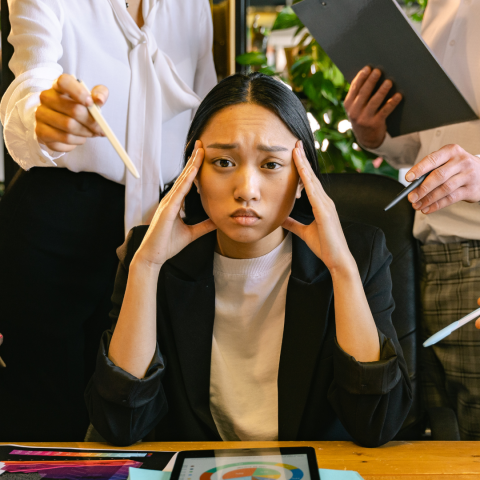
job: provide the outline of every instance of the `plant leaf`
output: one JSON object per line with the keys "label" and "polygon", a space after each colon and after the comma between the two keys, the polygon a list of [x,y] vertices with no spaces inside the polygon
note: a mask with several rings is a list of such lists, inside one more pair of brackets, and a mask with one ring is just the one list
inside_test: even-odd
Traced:
{"label": "plant leaf", "polygon": [[302,23],[295,13],[291,7],[286,7],[279,13],[276,19],[272,28],[272,31],[276,30],[280,30],[295,27],[304,27]]}
{"label": "plant leaf", "polygon": [[267,65],[267,59],[266,55],[261,52],[249,52],[236,57],[236,62],[242,65]]}

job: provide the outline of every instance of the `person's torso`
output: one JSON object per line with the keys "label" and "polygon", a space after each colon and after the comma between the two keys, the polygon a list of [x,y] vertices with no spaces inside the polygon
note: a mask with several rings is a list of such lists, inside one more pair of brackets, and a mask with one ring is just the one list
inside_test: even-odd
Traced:
{"label": "person's torso", "polygon": [[[109,1],[88,0],[80,2],[63,1],[62,51],[58,62],[66,73],[70,73],[83,80],[90,89],[99,84],[107,85],[109,92],[109,98],[102,110],[103,115],[122,144],[126,145],[127,120],[130,89],[131,71],[129,59],[130,44],[120,26]],[[162,7],[158,9],[153,25],[152,31],[159,49],[169,56],[182,80],[193,89],[200,47],[205,43],[202,39],[202,33],[196,26],[204,8],[203,1],[192,0],[179,2],[171,0],[162,0]],[[88,171],[89,159],[95,159],[95,166],[93,170],[109,179],[119,183],[124,183],[125,167],[106,138],[94,138],[59,159],[57,165],[66,167],[73,171]],[[187,110],[162,125],[146,125],[146,135],[154,138],[158,133],[158,128],[162,129],[162,172],[164,183],[171,181],[181,171],[183,147],[191,118],[191,111]]]}
{"label": "person's torso", "polygon": [[[480,41],[480,2],[476,0],[429,0],[422,26],[422,36],[444,69],[475,111],[480,114],[480,58],[478,48]],[[460,202],[428,215],[416,212],[414,235],[424,243],[449,243],[467,239],[480,240],[480,204],[474,203]],[[421,146],[415,161],[416,164],[427,155],[449,144],[457,144],[474,156],[480,153],[480,120],[476,120],[420,132]]]}
{"label": "person's torso", "polygon": [[215,316],[213,332],[210,386],[210,406],[213,417],[222,439],[229,441],[278,440],[278,372],[284,327],[287,286],[290,275],[292,254],[291,233],[280,245],[262,257],[250,259],[230,259],[215,253],[214,266],[215,290]]}

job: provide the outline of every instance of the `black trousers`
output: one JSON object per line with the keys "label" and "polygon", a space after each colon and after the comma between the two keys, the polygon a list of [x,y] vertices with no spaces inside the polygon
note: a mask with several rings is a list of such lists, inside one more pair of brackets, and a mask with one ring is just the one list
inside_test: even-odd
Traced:
{"label": "black trousers", "polygon": [[73,173],[66,169],[48,168],[34,168],[27,172],[19,171],[0,203],[0,331],[4,336],[4,343],[0,348],[0,355],[8,366],[0,371],[0,441],[82,441],[88,426],[88,417],[83,398],[85,386],[93,372],[101,333],[111,325],[108,315],[117,265],[116,248],[124,241],[124,187],[93,173]]}

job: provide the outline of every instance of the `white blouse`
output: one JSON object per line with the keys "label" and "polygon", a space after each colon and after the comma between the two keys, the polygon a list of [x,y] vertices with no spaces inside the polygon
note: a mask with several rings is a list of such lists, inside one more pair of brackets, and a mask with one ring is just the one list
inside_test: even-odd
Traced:
{"label": "white blouse", "polygon": [[[143,0],[144,26],[140,29],[127,11],[124,0],[9,0],[11,32],[8,40],[15,48],[10,67],[16,78],[3,97],[0,107],[6,145],[14,160],[25,170],[35,167],[63,167],[75,172],[95,172],[114,182],[126,185],[125,230],[149,220],[158,203],[159,189],[176,177],[181,170],[183,150],[192,112],[216,82],[212,53],[212,22],[208,0]],[[51,88],[53,81],[63,73],[70,73],[83,80],[89,88],[102,83],[109,88],[110,95],[102,113],[134,162],[142,177],[139,181],[130,174],[106,138],[93,138],[68,153],[54,152],[38,142],[35,133],[35,114],[41,91]]]}
{"label": "white blouse", "polygon": [[284,328],[287,287],[291,272],[292,250],[292,234],[288,233],[283,242],[269,253],[261,257],[249,259],[232,259],[214,253],[215,304],[210,383],[210,409],[221,438],[226,441],[256,441],[278,440],[278,372]]}

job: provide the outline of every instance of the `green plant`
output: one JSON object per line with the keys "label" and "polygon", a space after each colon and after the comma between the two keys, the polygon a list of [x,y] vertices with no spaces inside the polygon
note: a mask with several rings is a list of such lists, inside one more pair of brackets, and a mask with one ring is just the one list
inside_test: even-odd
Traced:
{"label": "green plant", "polygon": [[[300,20],[290,7],[286,7],[278,15],[271,30],[280,30],[295,27],[298,40],[294,48],[286,49],[287,59],[287,72],[276,72],[268,65],[266,56],[260,52],[251,52],[237,57],[237,62],[268,75],[276,75],[289,85],[305,106],[317,144],[319,165],[322,172],[358,172],[379,173],[398,178],[398,172],[386,163],[369,152],[361,149],[356,141],[343,106],[343,101],[350,86],[319,44],[311,37]],[[417,3],[420,9],[414,11],[416,15],[422,14],[427,0],[406,0],[409,4]]]}
{"label": "green plant", "polygon": [[420,23],[423,19],[424,12],[427,5],[428,0],[404,0],[404,4],[411,9],[410,16],[412,20]]}

